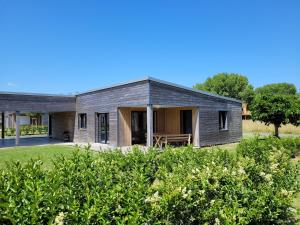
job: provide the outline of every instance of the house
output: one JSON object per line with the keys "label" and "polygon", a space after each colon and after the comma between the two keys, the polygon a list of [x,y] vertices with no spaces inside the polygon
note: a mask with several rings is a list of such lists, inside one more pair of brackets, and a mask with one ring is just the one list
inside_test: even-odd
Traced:
{"label": "house", "polygon": [[[19,123],[20,112],[40,112],[49,113],[49,136],[58,139],[64,139],[67,134],[72,142],[97,142],[112,146],[129,146],[135,144],[144,144],[151,147],[161,137],[166,139],[176,135],[185,134],[189,135],[194,146],[203,146],[235,142],[242,137],[242,120],[241,111],[242,105],[241,101],[189,88],[183,86],[149,77],[141,79],[80,93],[74,96],[20,93],[0,93],[0,111],[15,111],[17,116],[17,128]],[[17,135],[15,144],[18,144],[19,136]]]}
{"label": "house", "polygon": [[242,103],[242,119],[245,120],[251,119],[251,112],[249,110],[248,104],[246,103]]}

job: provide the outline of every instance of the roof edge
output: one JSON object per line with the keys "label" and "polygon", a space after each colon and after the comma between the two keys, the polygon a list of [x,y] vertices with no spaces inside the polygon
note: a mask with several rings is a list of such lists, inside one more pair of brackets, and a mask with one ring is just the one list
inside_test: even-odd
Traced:
{"label": "roof edge", "polygon": [[150,80],[150,77],[145,77],[137,79],[127,81],[105,86],[99,88],[91,89],[87,91],[76,93],[75,96],[78,96],[87,94],[95,92],[104,90],[113,88],[126,85],[145,81]]}
{"label": "roof edge", "polygon": [[53,97],[75,97],[75,95],[71,95],[57,94],[52,94],[42,93],[38,93],[22,92],[4,92],[0,91],[0,95],[21,95],[32,96],[36,96]]}

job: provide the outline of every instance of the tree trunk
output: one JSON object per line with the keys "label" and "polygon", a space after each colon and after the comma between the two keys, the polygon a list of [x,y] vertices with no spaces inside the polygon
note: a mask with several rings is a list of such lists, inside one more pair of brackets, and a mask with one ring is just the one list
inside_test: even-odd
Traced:
{"label": "tree trunk", "polygon": [[279,138],[279,126],[281,125],[275,124],[274,125],[275,129],[275,133],[274,136],[278,138]]}

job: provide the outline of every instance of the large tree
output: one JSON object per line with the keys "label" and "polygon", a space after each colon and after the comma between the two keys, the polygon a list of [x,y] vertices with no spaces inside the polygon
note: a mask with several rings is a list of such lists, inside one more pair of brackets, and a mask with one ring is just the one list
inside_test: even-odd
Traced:
{"label": "large tree", "polygon": [[245,76],[239,74],[233,73],[219,73],[211,77],[207,78],[207,80],[203,83],[199,83],[195,85],[194,86],[195,89],[207,91],[213,93],[220,95],[237,99],[242,100],[245,102],[250,103],[252,100],[254,95],[253,86],[249,84],[248,78]]}
{"label": "large tree", "polygon": [[257,120],[265,123],[266,125],[273,124],[275,129],[275,136],[279,137],[279,130],[280,126],[290,123],[296,126],[300,125],[300,100],[296,94],[296,87],[292,84],[283,83],[274,84],[266,85],[255,90],[255,96],[250,107],[251,114],[253,121]]}

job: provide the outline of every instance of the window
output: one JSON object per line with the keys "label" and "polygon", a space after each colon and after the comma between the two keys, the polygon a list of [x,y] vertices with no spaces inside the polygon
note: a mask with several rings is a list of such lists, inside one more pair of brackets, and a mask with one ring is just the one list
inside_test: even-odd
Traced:
{"label": "window", "polygon": [[226,130],[228,129],[227,122],[228,124],[227,117],[227,111],[219,111],[219,129],[222,130]]}
{"label": "window", "polygon": [[87,127],[87,114],[85,113],[80,113],[82,114],[78,114],[78,128],[81,129],[86,129]]}

